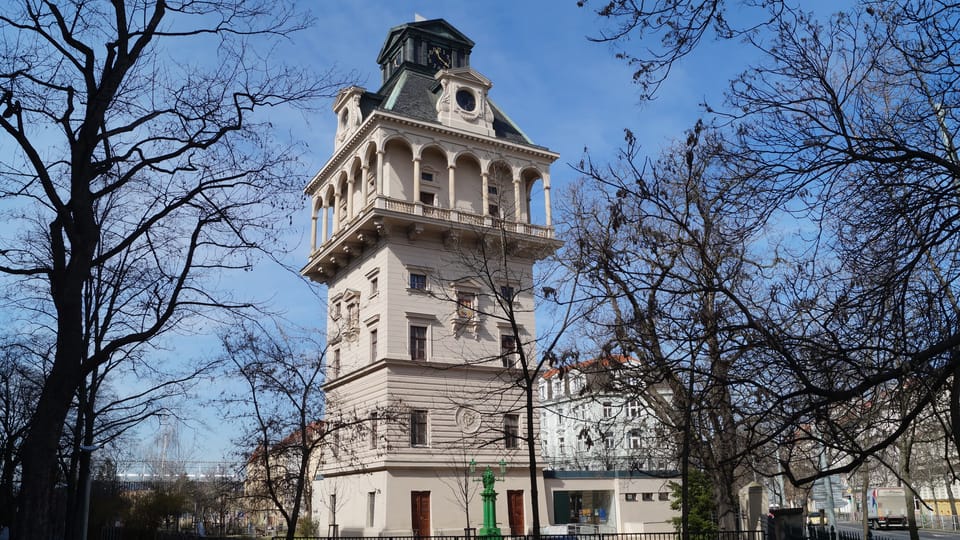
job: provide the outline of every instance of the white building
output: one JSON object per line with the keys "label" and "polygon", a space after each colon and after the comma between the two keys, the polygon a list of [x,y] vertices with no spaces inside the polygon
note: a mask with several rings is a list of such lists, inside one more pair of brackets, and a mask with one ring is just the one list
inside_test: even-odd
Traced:
{"label": "white building", "polygon": [[[547,466],[557,471],[644,471],[655,474],[677,471],[676,447],[667,429],[654,413],[646,400],[629,396],[620,380],[630,369],[621,369],[629,360],[622,356],[591,360],[547,371],[539,378],[538,393],[542,405],[540,422],[542,454]],[[662,401],[671,402],[671,393],[664,386],[655,388]],[[627,384],[628,389],[635,390],[636,385]]]}
{"label": "white building", "polygon": [[[535,336],[532,264],[559,247],[551,228],[550,165],[559,155],[533,143],[489,98],[490,81],[469,66],[473,42],[441,19],[409,23],[391,29],[378,58],[384,81],[376,93],[354,86],[341,91],[333,106],[338,122],[334,154],[304,190],[314,203],[311,253],[302,274],[328,286],[327,419],[365,415],[369,428],[361,438],[336,441],[322,467],[314,516],[323,531],[335,523],[343,536],[461,534],[465,526],[480,527],[482,512],[479,495],[472,499],[468,514],[457,496],[465,462],[473,458],[482,466],[504,460],[510,465],[505,480],[497,484],[497,508],[504,533],[524,534],[530,531],[532,504],[539,504],[543,523],[548,519],[541,476],[537,481],[540,496],[532,501],[526,452],[518,436],[525,428],[522,393],[513,383],[516,346],[532,355]],[[531,201],[533,192],[543,192],[542,200]]]}

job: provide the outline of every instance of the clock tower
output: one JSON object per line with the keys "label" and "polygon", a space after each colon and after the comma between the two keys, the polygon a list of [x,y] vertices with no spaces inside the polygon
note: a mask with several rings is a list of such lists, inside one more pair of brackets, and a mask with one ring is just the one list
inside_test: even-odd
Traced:
{"label": "clock tower", "polygon": [[477,490],[465,470],[472,459],[482,467],[504,461],[509,465],[495,505],[511,534],[528,534],[532,504],[546,517],[542,496],[532,500],[525,440],[527,418],[524,392],[517,386],[519,347],[533,360],[535,339],[533,264],[559,247],[551,222],[549,167],[559,155],[533,143],[490,98],[491,81],[469,66],[474,43],[442,18],[404,24],[390,29],[377,59],[383,83],[375,93],[359,87],[343,88],[332,106],[338,122],[333,155],[304,189],[312,201],[311,250],[302,274],[327,286],[326,418],[332,422],[346,418],[362,419],[362,428],[329,440],[315,491],[314,518],[328,533],[335,525],[342,536],[462,534],[464,527],[481,524],[479,495],[465,505],[461,492]]}

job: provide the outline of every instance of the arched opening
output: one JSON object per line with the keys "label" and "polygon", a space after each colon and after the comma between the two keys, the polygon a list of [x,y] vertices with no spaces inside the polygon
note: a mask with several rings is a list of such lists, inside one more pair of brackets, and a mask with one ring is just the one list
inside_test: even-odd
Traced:
{"label": "arched opening", "polygon": [[487,184],[487,206],[485,214],[494,217],[510,221],[518,221],[516,210],[512,170],[509,165],[502,161],[496,161],[490,165]]}
{"label": "arched opening", "polygon": [[465,153],[457,156],[455,163],[456,167],[455,171],[457,188],[456,197],[456,209],[479,215],[485,215],[482,179],[482,171],[480,162],[473,154]]}
{"label": "arched opening", "polygon": [[411,145],[400,136],[387,140],[384,146],[385,155],[384,174],[384,187],[385,195],[392,198],[406,200],[414,203],[413,184],[413,153]]}

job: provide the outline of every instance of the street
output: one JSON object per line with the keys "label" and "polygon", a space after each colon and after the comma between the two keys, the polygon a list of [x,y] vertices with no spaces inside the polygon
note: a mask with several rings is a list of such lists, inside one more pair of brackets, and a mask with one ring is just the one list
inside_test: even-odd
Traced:
{"label": "street", "polygon": [[[918,532],[921,540],[960,540],[960,532],[956,531],[948,531],[932,529],[920,529]],[[909,531],[905,529],[891,528],[893,529],[874,529],[873,533],[875,537],[888,538],[894,540],[905,540],[909,539]],[[861,524],[851,522],[840,522],[837,529],[854,532],[862,532]]]}

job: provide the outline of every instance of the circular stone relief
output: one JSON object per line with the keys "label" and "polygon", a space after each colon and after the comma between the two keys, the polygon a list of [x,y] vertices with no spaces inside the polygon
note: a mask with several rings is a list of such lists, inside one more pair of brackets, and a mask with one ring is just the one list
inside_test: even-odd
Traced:
{"label": "circular stone relief", "polygon": [[456,422],[464,433],[474,433],[479,430],[481,423],[481,416],[477,411],[463,407],[459,407],[456,413]]}

